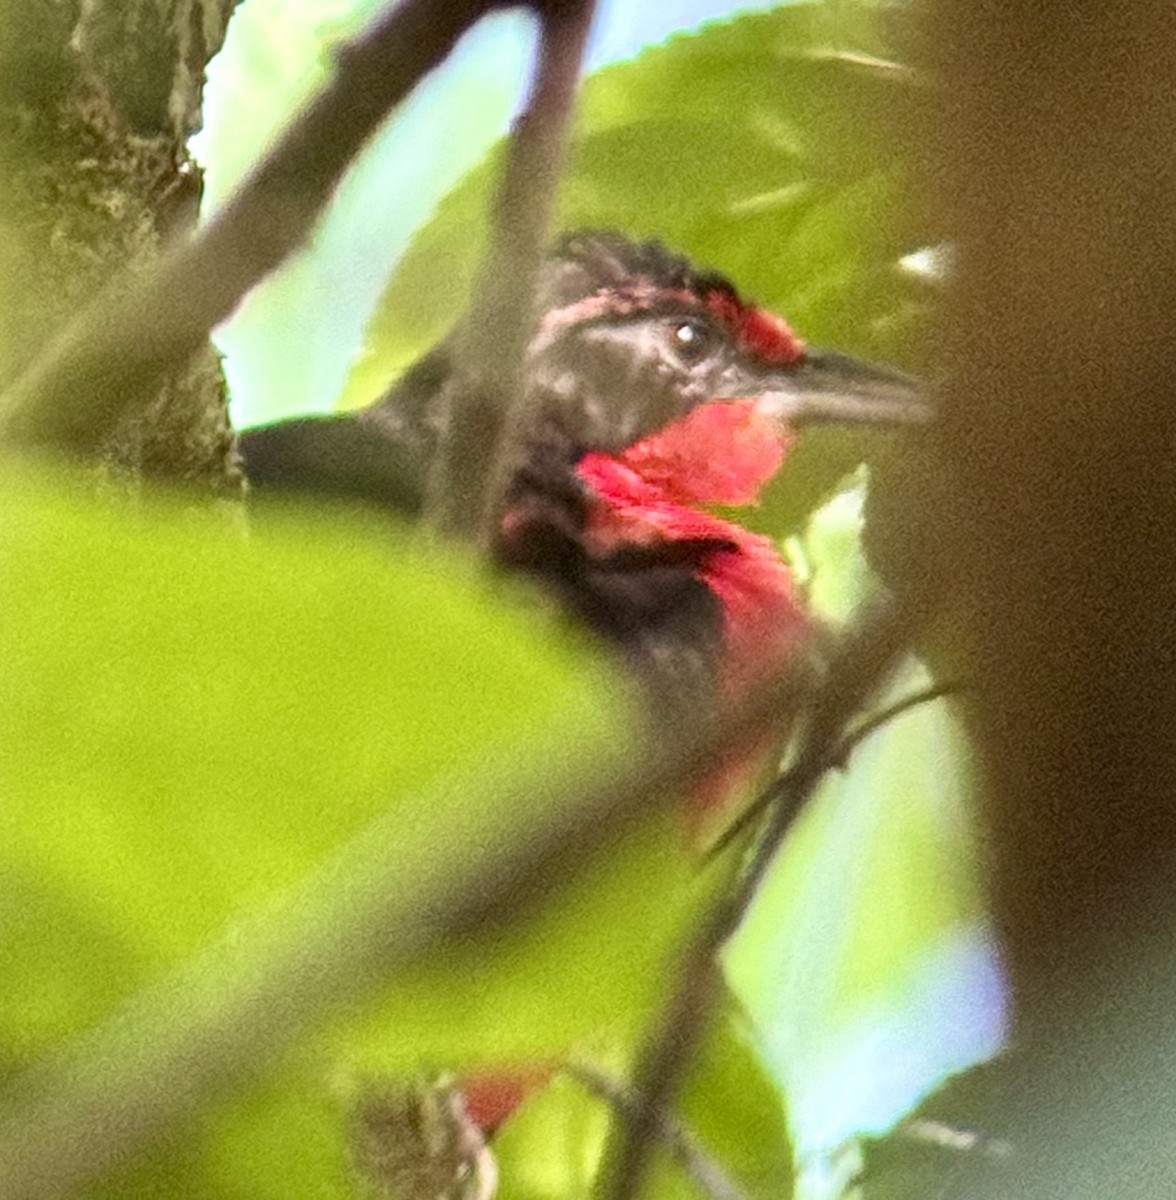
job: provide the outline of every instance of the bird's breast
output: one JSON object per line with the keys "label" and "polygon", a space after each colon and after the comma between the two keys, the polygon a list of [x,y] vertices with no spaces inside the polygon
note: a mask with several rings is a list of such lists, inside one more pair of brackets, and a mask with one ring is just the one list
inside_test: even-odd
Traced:
{"label": "bird's breast", "polygon": [[577,471],[588,492],[583,540],[588,553],[603,562],[640,550],[651,567],[660,561],[689,561],[692,575],[714,598],[720,611],[722,634],[717,676],[724,690],[731,694],[776,671],[809,641],[812,624],[790,571],[773,541],[705,510],[679,502],[618,457],[595,453],[583,456]]}

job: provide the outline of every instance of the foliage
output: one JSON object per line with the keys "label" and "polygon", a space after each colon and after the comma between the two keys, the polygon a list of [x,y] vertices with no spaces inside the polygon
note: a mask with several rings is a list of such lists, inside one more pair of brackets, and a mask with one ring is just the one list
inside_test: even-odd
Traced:
{"label": "foliage", "polygon": [[[567,763],[627,742],[625,697],[582,647],[568,647],[527,600],[491,596],[466,566],[382,526],[299,517],[242,537],[215,518],[167,506],[111,514],[104,503],[42,479],[25,479],[6,489],[3,570],[5,609],[0,714],[5,742],[3,840],[5,929],[4,1046],[8,1071],[34,1060],[254,910],[293,904],[298,884],[376,816],[399,842],[400,887],[477,862],[482,848],[525,831],[551,813]],[[402,1071],[432,1059],[455,1064],[517,1056],[543,1058],[600,1027],[638,1027],[684,914],[688,873],[679,836],[656,821],[606,863],[576,879],[561,903],[490,939],[458,947],[403,978],[361,1019],[351,1018],[309,1058],[298,1084],[321,1095],[344,1059],[353,1071]],[[505,750],[536,767],[524,808],[477,807]],[[264,1133],[275,1114],[254,1099],[240,1118]],[[629,897],[648,886],[651,901],[634,910]],[[280,1093],[278,1112],[302,1093]],[[218,1136],[244,1136],[230,1123]]]}
{"label": "foliage", "polygon": [[[930,238],[926,223],[905,204],[893,144],[867,116],[873,111],[918,110],[910,89],[884,71],[859,73],[833,57],[839,43],[824,5],[789,5],[671,40],[642,54],[635,62],[612,65],[589,79],[584,86],[558,220],[560,227],[606,226],[661,240],[725,271],[763,304],[784,312],[810,338],[890,359],[906,352],[910,333],[897,316],[911,295],[895,267],[898,259]],[[446,332],[461,311],[482,245],[499,157],[494,155],[447,198],[396,268],[371,323],[363,352],[343,399],[344,405],[371,402],[397,372]]]}
{"label": "foliage", "polygon": [[[0,584],[7,619],[0,634],[3,813],[0,822],[3,1071],[13,1077],[260,912],[280,923],[341,849],[372,823],[398,839],[402,868],[389,893],[461,874],[544,820],[570,764],[624,755],[634,720],[623,685],[525,591],[490,586],[466,561],[411,532],[339,512],[275,514],[245,535],[223,516],[149,498],[140,508],[113,508],[64,477],[28,473],[5,485]],[[914,122],[921,100],[900,72],[849,66],[831,52],[860,45],[840,6],[806,4],[743,17],[657,47],[588,80],[560,212],[561,224],[611,225],[663,239],[724,270],[813,339],[891,359],[910,359],[921,297],[897,259],[935,238],[923,215],[904,201],[902,171],[873,117]],[[858,1108],[830,1126],[821,1106],[858,1071],[878,1069],[853,1046],[895,1005],[945,1005],[948,1020],[993,978],[969,847],[964,781],[916,760],[932,741],[953,759],[951,718],[939,710],[878,736],[850,776],[834,778],[785,852],[725,963],[733,995],[691,1071],[681,1119],[753,1196],[785,1195],[791,1164],[788,1129],[802,1154],[818,1156],[858,1130],[885,1128],[942,1073],[994,1049],[1000,1005],[970,1048],[927,1061],[881,1115]],[[102,1187],[111,1196],[353,1196],[354,1181],[343,1131],[354,1087],[439,1066],[458,1070],[551,1062],[576,1045],[622,1077],[668,979],[683,932],[713,886],[689,859],[674,821],[655,816],[543,906],[399,972],[347,1012],[327,1014],[285,1060],[220,1104],[208,1106]],[[367,402],[459,314],[479,256],[500,152],[461,152],[421,192],[448,193],[428,219],[419,210],[396,235],[405,255],[368,273],[359,297],[313,302],[322,277],[310,268],[252,327],[268,363],[287,355],[281,324],[291,305],[315,312],[324,331],[356,338],[383,286],[361,344],[313,345],[315,404]],[[606,1107],[563,1077],[541,1092],[505,1127],[497,1147],[507,1196],[587,1196],[603,1144]],[[856,548],[857,510],[839,500],[810,529],[806,551],[820,608],[835,618],[866,577]],[[779,536],[797,531],[857,455],[829,440],[804,447],[760,521]],[[238,401],[252,417],[290,410],[290,397],[247,393],[263,374],[243,372]],[[533,772],[522,802],[503,805],[488,782],[517,763]],[[958,989],[923,986],[961,944],[969,954]],[[659,1198],[686,1194],[684,1177],[667,1167],[652,1185]],[[356,263],[354,242],[332,259],[326,234],[328,269],[347,279]],[[405,142],[390,131],[383,152],[394,156]],[[256,60],[258,79],[281,57]]]}

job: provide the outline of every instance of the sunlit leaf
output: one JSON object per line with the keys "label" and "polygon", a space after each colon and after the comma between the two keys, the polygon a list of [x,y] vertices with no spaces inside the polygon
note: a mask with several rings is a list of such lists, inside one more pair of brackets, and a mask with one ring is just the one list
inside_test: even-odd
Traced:
{"label": "sunlit leaf", "polygon": [[[118,512],[78,491],[23,479],[7,486],[0,529],[0,592],[6,617],[0,636],[0,795],[0,955],[5,963],[0,1039],[3,1071],[14,1073],[261,907],[275,909],[345,840],[377,817],[398,830],[399,870],[387,887],[410,889],[424,876],[459,872],[504,839],[525,838],[557,803],[568,771],[625,749],[629,738],[626,696],[582,645],[558,634],[544,608],[525,594],[498,595],[463,561],[380,523],[308,515],[263,521],[248,538],[217,516],[154,503]],[[202,1115],[203,1149],[151,1158],[142,1194],[200,1194],[195,1176],[232,1175],[239,1189],[283,1153],[338,1174],[340,1120],[331,1080],[351,1069],[412,1073],[423,1065],[505,1054],[540,1058],[601,1029],[630,1032],[642,1019],[689,905],[691,869],[674,826],[656,822],[572,884],[564,896],[484,940],[455,946],[397,981],[378,1003],[303,1047],[292,1083]],[[526,801],[503,810],[488,803],[487,774],[512,770],[535,779]],[[191,1160],[191,1170],[159,1165]]]}
{"label": "sunlit leaf", "polygon": [[504,1194],[523,1200],[588,1200],[593,1190],[612,1116],[608,1106],[573,1079],[559,1075],[506,1124],[495,1144]]}

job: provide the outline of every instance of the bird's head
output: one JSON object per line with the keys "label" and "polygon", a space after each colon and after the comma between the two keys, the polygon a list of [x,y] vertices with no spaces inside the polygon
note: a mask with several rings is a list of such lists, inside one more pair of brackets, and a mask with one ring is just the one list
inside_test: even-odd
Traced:
{"label": "bird's head", "polygon": [[708,401],[753,397],[758,411],[784,428],[812,423],[907,424],[924,421],[927,412],[912,381],[901,374],[842,355],[809,348],[780,317],[741,298],[731,283],[719,274],[696,269],[689,260],[654,242],[636,242],[612,231],[581,231],[562,236],[544,265],[538,291],[539,324],[528,353],[527,378],[547,414],[559,423],[572,441],[592,450],[619,451]]}
{"label": "bird's head", "polygon": [[743,300],[728,281],[651,242],[637,243],[616,233],[587,231],[565,235],[544,264],[537,295],[539,317],[526,362],[529,424],[496,551],[503,562],[542,577],[584,621],[617,641],[656,675],[672,665],[670,685],[686,696],[699,689],[681,685],[681,664],[697,657],[730,691],[806,642],[812,625],[776,545],[713,512],[711,506],[749,505],[782,464],[797,427],[815,421],[860,424],[918,423],[927,413],[915,387],[905,376],[849,358],[810,350],[780,317]]}

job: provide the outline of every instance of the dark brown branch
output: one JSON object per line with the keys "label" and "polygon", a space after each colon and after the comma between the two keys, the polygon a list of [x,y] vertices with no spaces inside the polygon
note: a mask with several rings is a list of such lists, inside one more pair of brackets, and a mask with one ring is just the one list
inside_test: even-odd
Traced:
{"label": "dark brown branch", "polygon": [[211,328],[229,316],[245,294],[303,242],[349,163],[383,118],[423,76],[444,59],[460,35],[485,13],[501,6],[501,0],[456,0],[442,5],[429,0],[406,0],[388,10],[368,31],[342,49],[334,78],[312,101],[214,219],[194,237],[178,245],[138,281],[123,280],[83,310],[0,400],[0,436],[10,444],[77,454],[90,454],[128,409],[150,395],[168,370],[182,364],[206,339]]}
{"label": "dark brown branch", "polygon": [[884,600],[849,631],[815,700],[796,761],[751,858],[734,887],[722,894],[684,954],[674,991],[638,1062],[633,1087],[645,1103],[632,1119],[614,1127],[615,1138],[602,1171],[599,1194],[609,1200],[631,1200],[638,1195],[656,1134],[656,1114],[670,1109],[686,1069],[706,1027],[718,989],[717,953],[741,923],[780,845],[825,772],[833,766],[832,750],[843,742],[846,728],[909,650],[925,621],[929,600],[922,598],[903,607]]}
{"label": "dark brown branch", "polygon": [[498,528],[498,514],[507,479],[517,464],[512,460],[519,427],[527,422],[521,385],[523,357],[534,319],[534,283],[547,243],[577,89],[582,58],[595,5],[593,0],[548,0],[538,6],[541,25],[540,59],[528,106],[517,124],[494,211],[492,238],[463,331],[449,396],[445,439],[430,486],[429,516],[443,531],[465,537],[479,536],[487,546]]}
{"label": "dark brown branch", "polygon": [[[665,1111],[653,1113],[654,1135],[699,1190],[713,1200],[744,1200],[744,1193],[683,1126]],[[587,1063],[573,1062],[565,1066],[564,1071],[590,1092],[608,1103],[624,1121],[632,1121],[644,1106],[640,1097],[631,1089]]]}
{"label": "dark brown branch", "polygon": [[834,765],[843,766],[858,746],[879,730],[905,714],[917,708],[960,693],[963,688],[959,683],[948,682],[919,689],[902,697],[872,714],[849,732],[835,753]]}

